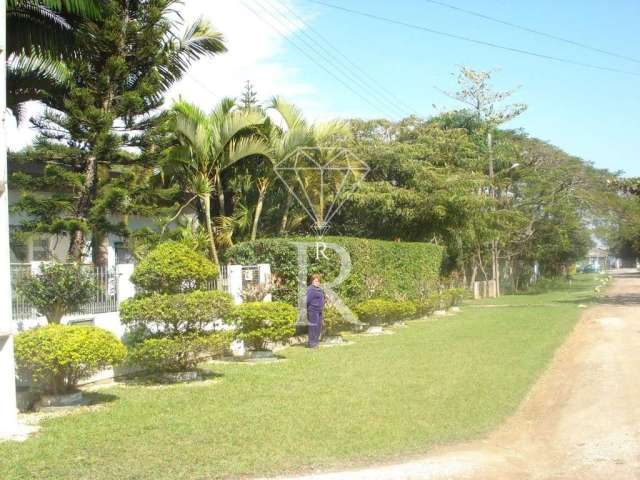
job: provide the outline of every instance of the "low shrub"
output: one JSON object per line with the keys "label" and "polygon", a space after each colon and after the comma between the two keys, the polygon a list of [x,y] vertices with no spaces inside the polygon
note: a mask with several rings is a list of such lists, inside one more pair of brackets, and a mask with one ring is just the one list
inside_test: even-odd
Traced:
{"label": "low shrub", "polygon": [[231,335],[227,332],[216,332],[207,334],[190,333],[172,336],[156,337],[147,338],[130,348],[126,360],[127,365],[138,367],[149,373],[180,372],[196,369],[197,365],[207,359],[222,356],[227,349],[231,340]]}
{"label": "low shrub", "polygon": [[334,306],[329,305],[324,307],[323,316],[323,331],[322,333],[323,337],[336,336],[343,332],[348,331],[353,329],[355,325],[344,318]]}
{"label": "low shrub", "polygon": [[73,391],[81,379],[86,378],[107,367],[121,362],[126,354],[126,348],[112,333],[96,327],[88,326],[68,326],[55,324],[20,332],[15,338],[15,357],[18,368],[28,372],[37,386],[47,393],[59,394]]}
{"label": "low shrub", "polygon": [[398,321],[404,320],[415,316],[417,311],[416,306],[412,301],[395,301],[379,298],[365,301],[356,305],[353,309],[361,321],[371,325],[383,325]]}
{"label": "low shrub", "polygon": [[145,292],[178,293],[196,290],[205,290],[209,288],[209,284],[218,277],[218,270],[215,264],[202,254],[188,247],[185,243],[171,241],[162,243],[149,252],[137,265],[131,279],[132,283],[141,290]]}
{"label": "low shrub", "polygon": [[34,305],[38,312],[47,318],[49,324],[58,324],[64,315],[78,311],[80,307],[92,300],[96,294],[97,288],[93,276],[79,265],[54,263],[52,264],[41,264],[39,273],[20,282],[17,293],[24,296],[27,301]]}
{"label": "low shrub", "polygon": [[422,298],[416,305],[417,311],[417,315],[422,316],[427,316],[433,314],[433,312],[442,308],[442,297],[438,292],[434,292]]}
{"label": "low shrub", "polygon": [[125,300],[120,307],[120,314],[121,322],[133,331],[142,328],[155,334],[162,332],[170,334],[207,331],[210,324],[216,320],[228,317],[233,305],[232,297],[224,292],[212,290],[210,291],[197,291],[185,293],[171,294],[155,293]]}
{"label": "low shrub", "polygon": [[297,317],[297,310],[290,305],[282,302],[249,302],[238,305],[234,308],[230,317],[237,327],[236,333],[238,338],[245,341],[248,347],[254,350],[265,350],[267,342],[279,342],[287,340],[295,334],[295,324]]}

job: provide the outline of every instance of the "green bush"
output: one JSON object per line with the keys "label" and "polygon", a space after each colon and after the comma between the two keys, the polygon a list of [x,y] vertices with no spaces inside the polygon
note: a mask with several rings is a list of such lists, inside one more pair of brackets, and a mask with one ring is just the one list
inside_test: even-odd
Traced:
{"label": "green bush", "polygon": [[438,291],[427,295],[418,301],[416,305],[417,309],[417,315],[424,316],[431,315],[433,312],[442,308],[442,298]]}
{"label": "green bush", "polygon": [[228,316],[233,306],[232,298],[229,294],[214,290],[209,291],[197,291],[185,293],[171,294],[155,293],[125,300],[120,307],[120,314],[121,322],[132,330],[137,330],[142,327],[155,333],[163,332],[169,334],[206,331],[210,323]]}
{"label": "green bush", "polygon": [[249,348],[256,350],[265,350],[267,342],[280,342],[288,339],[295,334],[295,324],[297,317],[297,310],[290,305],[282,302],[250,302],[241,304],[235,307],[231,316],[232,321],[237,325],[237,337],[245,342]]}
{"label": "green bush", "polygon": [[171,241],[160,244],[148,253],[137,265],[131,279],[135,286],[145,292],[179,293],[197,290],[206,290],[210,282],[218,278],[218,270],[215,264],[203,255],[192,249],[183,243]]}
{"label": "green bush", "polygon": [[17,289],[17,293],[24,296],[26,300],[32,304],[40,314],[46,316],[48,323],[53,324],[58,324],[64,315],[78,311],[84,305],[93,299],[97,290],[93,277],[89,271],[76,264],[66,264],[55,263],[51,264],[40,264],[40,273],[22,280]]}
{"label": "green bush", "polygon": [[336,336],[343,332],[354,329],[354,324],[344,319],[344,318],[335,307],[329,305],[324,307],[323,316],[323,336]]}
{"label": "green bush", "polygon": [[362,322],[372,325],[383,325],[398,321],[404,320],[416,316],[416,305],[410,301],[396,301],[379,298],[365,301],[356,305],[353,309],[356,313]]}
{"label": "green bush", "polygon": [[[342,237],[325,237],[326,242],[332,242],[344,246],[350,254],[352,262],[352,270],[347,279],[337,288],[337,292],[347,303],[352,304],[376,297],[416,300],[437,284],[443,252],[442,247],[427,243],[398,242]],[[297,250],[292,241],[315,242],[306,238],[298,239],[270,239],[239,243],[228,249],[225,256],[228,261],[241,264],[270,263],[274,281],[273,299],[284,301],[292,305],[297,305],[297,286],[298,267]],[[326,249],[327,260],[321,255],[316,256],[315,248],[308,248],[308,274],[321,273],[325,282],[333,279],[338,273],[340,266],[337,256],[332,250]]]}
{"label": "green bush", "polygon": [[86,378],[110,365],[118,364],[126,356],[126,349],[112,333],[96,327],[88,326],[67,326],[54,324],[21,332],[15,338],[15,357],[17,366],[30,373],[35,384],[48,393],[58,394],[73,391],[79,380]]}
{"label": "green bush", "polygon": [[127,365],[138,367],[147,372],[153,373],[170,372],[181,372],[195,369],[197,365],[207,359],[222,356],[227,349],[232,337],[225,331],[206,334],[183,334],[174,336],[154,337],[147,338],[129,349],[126,360]]}

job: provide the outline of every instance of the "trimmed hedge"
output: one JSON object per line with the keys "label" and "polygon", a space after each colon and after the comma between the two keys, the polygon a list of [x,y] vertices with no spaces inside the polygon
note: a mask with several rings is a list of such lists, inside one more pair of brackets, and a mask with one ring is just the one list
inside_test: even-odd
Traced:
{"label": "trimmed hedge", "polygon": [[195,291],[186,293],[170,294],[157,293],[125,300],[120,307],[120,314],[121,322],[133,330],[143,327],[148,330],[170,334],[193,332],[203,332],[210,323],[228,316],[233,306],[232,298],[229,294],[214,290],[209,291]]}
{"label": "trimmed hedge", "polygon": [[295,335],[295,324],[297,317],[297,310],[290,305],[282,302],[248,302],[236,306],[231,315],[231,319],[237,326],[237,337],[246,342],[249,347],[255,350],[265,350],[268,342],[275,342],[284,341]]}
{"label": "trimmed hedge", "polygon": [[[416,300],[423,297],[437,285],[443,254],[442,247],[428,243],[396,242],[345,237],[324,237],[327,243],[336,243],[345,247],[350,254],[352,263],[352,271],[346,280],[337,288],[337,292],[350,305],[375,297],[393,298],[399,300]],[[323,277],[323,281],[331,280],[337,275],[340,267],[337,254],[331,250],[326,250],[328,260],[319,255],[316,259],[315,240],[307,238],[297,239],[267,239],[236,244],[227,251],[225,256],[227,261],[246,265],[260,263],[270,263],[274,279],[274,299],[284,301],[292,305],[297,305],[297,277],[298,273],[297,250],[293,242],[307,242],[313,246],[307,250],[309,275],[319,272]]]}
{"label": "trimmed hedge", "polygon": [[416,306],[412,301],[396,301],[380,298],[376,298],[357,304],[353,309],[361,321],[370,325],[384,325],[398,321],[406,320],[415,316],[417,311]]}
{"label": "trimmed hedge", "polygon": [[35,384],[48,393],[58,394],[73,391],[79,380],[86,378],[111,365],[118,364],[126,356],[126,348],[111,332],[92,326],[71,326],[53,324],[36,328],[19,333],[15,338],[15,359],[18,367],[30,373]]}
{"label": "trimmed hedge", "polygon": [[206,290],[209,283],[218,277],[218,270],[215,264],[206,257],[182,243],[170,241],[162,243],[149,252],[136,266],[131,279],[132,283],[145,292],[178,293],[196,290]]}

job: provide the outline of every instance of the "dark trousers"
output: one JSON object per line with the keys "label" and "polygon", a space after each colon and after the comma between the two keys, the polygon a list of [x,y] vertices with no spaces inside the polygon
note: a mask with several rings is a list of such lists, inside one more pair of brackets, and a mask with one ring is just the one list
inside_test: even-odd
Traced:
{"label": "dark trousers", "polygon": [[309,346],[314,347],[319,344],[320,337],[322,329],[323,315],[322,310],[313,310],[309,309],[307,313],[308,313],[308,332]]}

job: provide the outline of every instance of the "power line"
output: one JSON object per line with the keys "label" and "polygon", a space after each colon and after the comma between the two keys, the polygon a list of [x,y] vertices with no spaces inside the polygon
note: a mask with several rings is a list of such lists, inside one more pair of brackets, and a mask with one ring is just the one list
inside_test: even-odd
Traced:
{"label": "power line", "polygon": [[[358,88],[362,88],[375,102],[386,109],[390,107],[391,111],[395,111],[399,113],[402,118],[406,113],[394,103],[381,96],[350,70],[341,64],[336,62],[334,56],[329,52],[312,37],[303,30],[300,32],[311,41],[311,43],[301,36],[295,33],[302,43],[325,62],[350,81],[358,84]],[[297,25],[285,15],[276,7],[276,8],[267,0],[265,0],[269,7],[277,12],[287,23],[295,28]],[[278,24],[287,28],[287,25],[277,19],[274,14],[267,9],[261,2],[256,2],[259,7],[264,11]],[[317,50],[316,45],[322,50]]]}
{"label": "power line", "polygon": [[417,116],[417,114],[411,106],[409,106],[400,99],[380,82],[378,81],[365,70],[350,59],[319,31],[313,28],[313,26],[309,24],[285,3],[280,0],[274,0],[287,10],[310,31],[312,32],[326,44],[350,65],[354,69],[364,77],[370,81],[369,85],[373,84],[373,88],[377,87],[377,90],[387,98],[407,111]]}
{"label": "power line", "polygon": [[240,3],[255,16],[266,24],[285,40],[311,61],[344,86],[368,104],[373,107],[376,111],[380,111],[380,107],[373,103],[341,78],[336,75],[325,66],[319,63],[301,47],[294,42],[278,28],[273,26],[270,22],[262,18],[258,12],[248,5],[244,0],[240,0]]}
{"label": "power line", "polygon": [[517,24],[477,12],[458,7],[438,0],[424,0],[425,2],[441,6],[470,15],[485,19],[486,20],[501,24],[517,29],[555,40],[614,57],[638,63],[640,63],[640,60],[635,58],[609,51],[569,39]]}
{"label": "power line", "polygon": [[586,63],[569,59],[542,54],[526,50],[506,46],[451,33],[441,31],[422,26],[361,11],[335,5],[319,0],[306,0],[312,3],[320,4],[326,7],[369,18],[409,28],[463,41],[530,56],[583,67],[619,73],[636,76],[640,76],[640,73]]}

